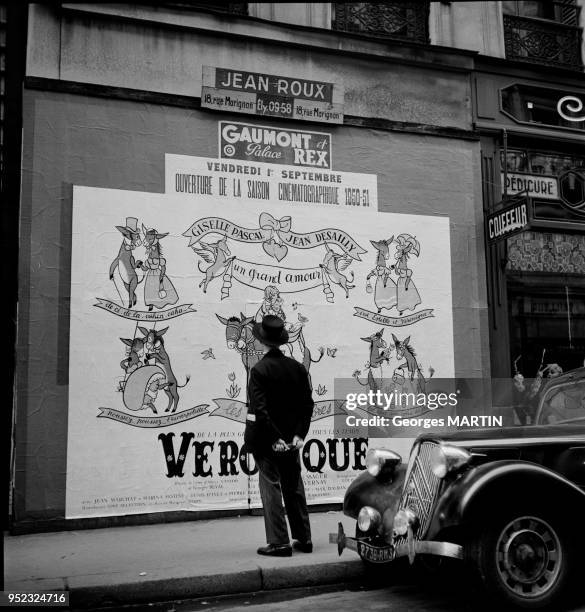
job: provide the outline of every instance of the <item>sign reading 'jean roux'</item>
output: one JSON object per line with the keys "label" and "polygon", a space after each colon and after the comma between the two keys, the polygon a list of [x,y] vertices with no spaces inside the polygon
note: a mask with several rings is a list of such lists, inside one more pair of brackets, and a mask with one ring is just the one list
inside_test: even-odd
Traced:
{"label": "sign reading 'jean roux'", "polygon": [[238,112],[247,114],[332,123],[343,123],[343,98],[344,94],[342,86],[332,83],[229,69],[204,66],[201,99],[201,107],[224,111]]}
{"label": "sign reading 'jean roux'", "polygon": [[529,227],[529,211],[528,198],[519,198],[510,203],[496,212],[490,213],[486,218],[488,241],[490,244],[494,244],[526,229]]}

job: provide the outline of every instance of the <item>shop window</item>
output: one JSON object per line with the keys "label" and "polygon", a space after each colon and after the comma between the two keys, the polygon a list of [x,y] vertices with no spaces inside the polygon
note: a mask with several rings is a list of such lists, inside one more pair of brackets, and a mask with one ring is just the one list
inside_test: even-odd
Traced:
{"label": "shop window", "polygon": [[530,153],[530,166],[531,172],[535,174],[556,175],[573,167],[574,163],[572,157],[559,155],[536,153]]}
{"label": "shop window", "polygon": [[510,59],[561,67],[578,70],[582,69],[581,47],[580,8],[574,0],[562,0],[560,1],[519,1],[502,3],[506,57]]}
{"label": "shop window", "polygon": [[430,2],[388,2],[386,3],[334,3],[332,29],[337,30],[370,35],[379,37],[404,39],[424,43],[429,43],[428,23]]}
{"label": "shop window", "polygon": [[[569,169],[585,167],[585,157],[551,153],[512,149],[507,151],[507,161],[506,166],[508,172],[549,175],[556,176]],[[501,157],[502,171],[505,163],[505,156],[502,150]]]}
{"label": "shop window", "polygon": [[585,234],[569,234],[534,232],[527,231],[519,234],[508,239],[507,270],[515,272],[545,272],[551,274],[576,274],[585,275]]}
{"label": "shop window", "polygon": [[582,278],[541,273],[529,275],[509,275],[508,292],[511,362],[516,361],[519,369],[527,379],[535,377],[539,370],[544,370],[544,375],[559,373],[559,368],[553,367],[544,368],[555,364],[565,371],[583,366],[585,358],[585,286]]}
{"label": "shop window", "polygon": [[584,101],[581,96],[572,93],[560,91],[556,89],[537,87],[520,84],[513,84],[501,90],[501,110],[518,122],[568,128],[578,130],[585,130],[585,115],[583,111]]}
{"label": "shop window", "polygon": [[503,150],[501,153],[501,160],[502,168],[506,165],[508,172],[529,172],[527,151],[512,151],[508,150],[507,155],[507,164],[505,161],[505,156]]}

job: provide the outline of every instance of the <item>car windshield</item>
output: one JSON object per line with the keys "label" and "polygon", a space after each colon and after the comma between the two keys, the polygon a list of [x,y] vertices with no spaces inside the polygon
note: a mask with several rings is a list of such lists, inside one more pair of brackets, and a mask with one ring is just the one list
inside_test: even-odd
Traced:
{"label": "car windshield", "polygon": [[555,387],[549,390],[544,398],[538,419],[538,424],[566,424],[575,422],[585,420],[585,380],[580,380]]}

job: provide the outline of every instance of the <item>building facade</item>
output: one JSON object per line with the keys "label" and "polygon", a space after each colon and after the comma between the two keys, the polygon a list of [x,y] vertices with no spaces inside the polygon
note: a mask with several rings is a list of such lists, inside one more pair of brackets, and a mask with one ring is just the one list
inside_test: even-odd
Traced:
{"label": "building facade", "polygon": [[[544,333],[551,348],[563,349],[562,313],[571,315],[571,368],[579,355],[579,289],[583,276],[578,192],[581,158],[577,147],[583,122],[555,118],[557,92],[583,100],[580,7],[565,1],[554,14],[524,16],[534,3],[462,2],[361,4],[173,3],[121,5],[59,3],[29,6],[23,98],[22,172],[11,519],[14,530],[121,524],[251,510],[259,506],[253,465],[242,444],[247,374],[258,353],[247,334],[250,324],[269,311],[285,316],[292,341],[286,350],[309,368],[317,406],[303,456],[310,504],[338,503],[349,480],[362,466],[368,441],[359,428],[347,427],[343,380],[371,389],[382,380],[510,376],[514,353],[521,351],[529,369]],[[488,246],[484,217],[530,180],[531,229]],[[536,23],[550,39],[548,68],[525,33]],[[560,175],[569,169],[575,177],[560,199]],[[543,313],[556,322],[554,329],[533,331]],[[570,250],[571,270],[555,268]]]}

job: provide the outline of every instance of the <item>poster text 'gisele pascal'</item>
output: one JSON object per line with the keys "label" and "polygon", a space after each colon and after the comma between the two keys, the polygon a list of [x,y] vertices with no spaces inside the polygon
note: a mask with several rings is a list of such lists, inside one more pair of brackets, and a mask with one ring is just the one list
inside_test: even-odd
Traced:
{"label": "poster text 'gisele pascal'", "polygon": [[[257,471],[257,467],[253,462],[252,456],[244,445],[239,444],[233,440],[222,440],[218,441],[205,439],[199,440],[194,432],[182,432],[180,438],[178,456],[175,452],[174,433],[160,433],[157,439],[161,442],[166,464],[168,478],[176,477],[181,478],[185,477],[184,466],[192,446],[193,477],[210,477],[214,475],[212,453],[219,452],[218,476],[234,476],[241,472],[248,476],[254,475]],[[317,438],[312,438],[306,441],[301,454],[303,465],[308,472],[322,472],[326,466],[334,472],[340,472],[348,469],[361,470],[366,469],[365,458],[369,441],[365,438],[328,438],[324,441]]]}

